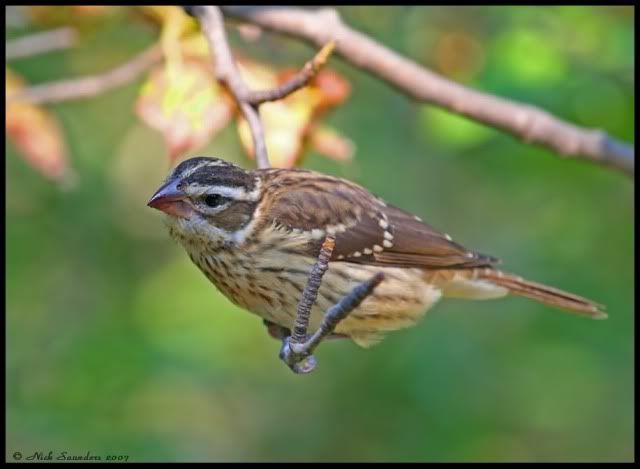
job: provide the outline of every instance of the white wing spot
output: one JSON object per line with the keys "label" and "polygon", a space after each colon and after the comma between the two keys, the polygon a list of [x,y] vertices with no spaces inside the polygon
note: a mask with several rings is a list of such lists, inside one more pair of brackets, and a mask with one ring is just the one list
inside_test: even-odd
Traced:
{"label": "white wing spot", "polygon": [[414,219],[420,222],[424,221],[419,217],[414,215]]}
{"label": "white wing spot", "polygon": [[379,226],[384,229],[386,230],[388,227],[388,222],[384,219],[380,219],[379,222]]}
{"label": "white wing spot", "polygon": [[356,250],[353,254],[352,252],[352,256],[355,257],[360,257],[362,255],[361,252],[357,251]]}
{"label": "white wing spot", "polygon": [[344,255],[341,254],[337,256],[338,261],[339,260],[344,259]]}
{"label": "white wing spot", "polygon": [[452,241],[452,239],[450,235],[449,234],[445,234],[445,239],[449,241]]}
{"label": "white wing spot", "polygon": [[329,234],[334,234],[344,232],[348,229],[347,228],[344,224],[338,224],[336,225],[328,226],[325,231]]}
{"label": "white wing spot", "polygon": [[364,248],[364,254],[369,255],[373,253],[373,251],[369,248]]}
{"label": "white wing spot", "polygon": [[466,252],[466,257],[473,258],[475,257],[473,253],[472,252],[468,252],[467,254]]}
{"label": "white wing spot", "polygon": [[380,246],[376,244],[376,245],[373,246],[373,251],[378,252],[382,252],[383,250],[384,249]]}
{"label": "white wing spot", "polygon": [[394,237],[393,234],[388,231],[385,231],[384,234],[384,238],[387,240],[393,240]]}
{"label": "white wing spot", "polygon": [[383,242],[383,246],[387,248],[391,248],[393,245],[394,244],[390,241],[385,239]]}

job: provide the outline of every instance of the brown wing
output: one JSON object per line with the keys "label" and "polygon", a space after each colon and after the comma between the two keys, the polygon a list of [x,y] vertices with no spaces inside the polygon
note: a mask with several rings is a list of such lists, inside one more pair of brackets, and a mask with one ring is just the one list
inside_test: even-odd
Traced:
{"label": "brown wing", "polygon": [[461,268],[487,266],[496,263],[497,259],[470,251],[453,241],[445,234],[424,223],[411,214],[386,203],[361,187],[348,181],[307,171],[277,170],[271,172],[273,179],[270,184],[278,185],[282,189],[266,210],[271,220],[290,229],[302,230],[314,234],[315,238],[309,245],[309,255],[315,256],[326,233],[336,234],[336,244],[331,260],[348,262],[401,267],[440,268]]}
{"label": "brown wing", "polygon": [[448,235],[437,230],[406,211],[387,204],[384,210],[393,229],[393,235],[392,246],[375,257],[380,264],[429,268],[462,268],[488,266],[500,262],[496,258],[469,250],[452,240]]}

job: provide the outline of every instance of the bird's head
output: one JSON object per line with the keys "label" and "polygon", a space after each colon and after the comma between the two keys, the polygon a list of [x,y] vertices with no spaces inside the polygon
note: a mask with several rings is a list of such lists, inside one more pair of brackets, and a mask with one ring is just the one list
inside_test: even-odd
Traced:
{"label": "bird's head", "polygon": [[249,223],[261,195],[259,178],[250,172],[218,158],[196,157],[184,161],[177,166],[151,198],[147,205],[167,214],[169,226],[182,238],[190,239],[199,238],[211,242],[229,241]]}

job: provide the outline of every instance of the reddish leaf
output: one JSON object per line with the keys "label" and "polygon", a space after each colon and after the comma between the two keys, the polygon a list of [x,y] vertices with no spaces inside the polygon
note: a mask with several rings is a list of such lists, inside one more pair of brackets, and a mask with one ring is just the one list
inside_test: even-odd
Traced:
{"label": "reddish leaf", "polygon": [[313,79],[311,85],[320,89],[322,99],[316,113],[319,114],[324,112],[343,103],[350,94],[351,88],[349,82],[336,72],[329,70],[323,70]]}
{"label": "reddish leaf", "polygon": [[[6,134],[28,163],[48,178],[58,181],[65,180],[71,173],[68,164],[67,152],[60,126],[54,116],[42,108],[28,103],[17,102],[6,105]],[[17,75],[7,70],[6,93],[7,98],[23,87],[23,82]]]}
{"label": "reddish leaf", "polygon": [[315,151],[331,159],[342,162],[352,159],[355,152],[355,144],[349,139],[340,134],[337,130],[326,126],[319,126],[310,131],[307,138],[309,143]]}

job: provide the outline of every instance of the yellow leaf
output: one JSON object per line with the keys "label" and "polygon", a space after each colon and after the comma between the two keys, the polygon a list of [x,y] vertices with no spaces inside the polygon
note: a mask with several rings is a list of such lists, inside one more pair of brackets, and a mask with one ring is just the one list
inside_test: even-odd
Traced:
{"label": "yellow leaf", "polygon": [[181,25],[181,34],[198,29],[197,21],[189,15],[184,12],[183,8],[175,6],[159,6],[145,5],[139,7],[140,11],[162,25],[169,22],[178,21]]}
{"label": "yellow leaf", "polygon": [[206,39],[201,32],[197,32],[182,39],[181,44],[182,51],[185,56],[196,58],[205,58],[210,60],[210,53],[208,44]]}
{"label": "yellow leaf", "polygon": [[270,67],[259,64],[255,62],[244,59],[237,59],[238,69],[242,78],[250,90],[257,90],[274,88],[278,83],[278,79],[277,75]]}
{"label": "yellow leaf", "polygon": [[[270,162],[273,167],[294,167],[302,156],[307,138],[319,118],[329,109],[341,103],[348,96],[350,89],[348,82],[335,73],[322,71],[310,84],[281,100],[265,103],[260,106],[260,115],[264,130],[264,137]],[[239,65],[240,71],[249,88],[254,90],[274,88],[283,83],[296,72],[292,70],[276,73],[269,68],[246,60],[240,60]],[[328,133],[320,132],[317,143],[321,148],[324,143],[326,151],[320,152],[338,159],[346,159],[352,155],[353,149],[349,141],[333,133],[331,142]],[[242,145],[250,156],[254,158],[253,140],[248,125],[244,119],[240,117],[237,128]]]}
{"label": "yellow leaf", "polygon": [[171,161],[186,151],[194,151],[202,147],[219,131],[227,125],[232,116],[233,104],[216,83],[206,61],[188,60],[180,65],[178,69],[170,70],[168,64],[156,67],[151,73],[149,79],[142,87],[136,105],[136,113],[146,124],[162,133],[167,144]]}

